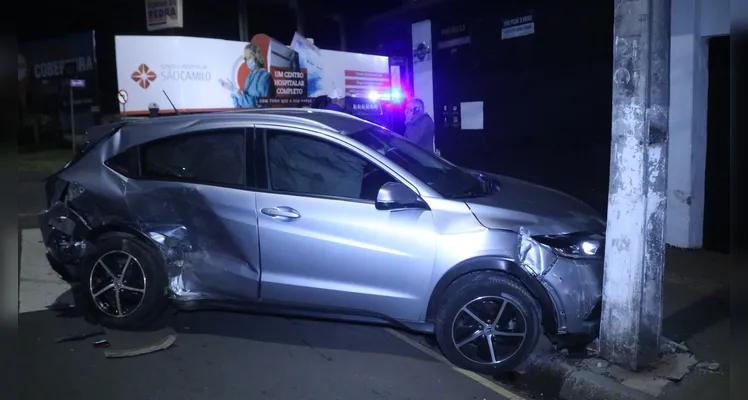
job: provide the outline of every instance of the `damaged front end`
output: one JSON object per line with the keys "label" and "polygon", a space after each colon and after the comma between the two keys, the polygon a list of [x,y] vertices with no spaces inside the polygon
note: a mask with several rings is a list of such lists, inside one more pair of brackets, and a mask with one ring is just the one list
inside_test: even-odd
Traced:
{"label": "damaged front end", "polygon": [[605,235],[594,233],[578,233],[563,235],[532,235],[522,227],[518,236],[517,259],[522,267],[542,284],[554,305],[557,332],[551,334],[558,348],[566,348],[589,343],[598,336],[601,316]]}

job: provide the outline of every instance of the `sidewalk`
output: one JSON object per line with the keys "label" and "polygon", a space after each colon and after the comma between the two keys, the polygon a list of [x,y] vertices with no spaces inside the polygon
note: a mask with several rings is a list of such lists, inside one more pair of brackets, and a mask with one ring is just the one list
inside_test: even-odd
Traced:
{"label": "sidewalk", "polygon": [[18,181],[18,203],[19,225],[23,228],[29,228],[36,225],[36,215],[45,209],[44,183],[41,181],[50,174],[46,172],[28,171],[26,172],[19,172]]}
{"label": "sidewalk", "polygon": [[521,384],[545,398],[557,398],[562,400],[623,399],[650,399],[654,397],[668,400],[729,399],[730,373],[730,345],[729,256],[710,252],[668,248],[664,292],[664,306],[663,337],[686,346],[663,346],[667,353],[659,363],[638,373],[630,372],[593,357],[582,359],[571,359],[552,351],[543,351],[536,353],[519,379]]}
{"label": "sidewalk", "polygon": [[45,310],[56,303],[73,304],[73,297],[70,291],[70,285],[62,281],[50,267],[45,255],[46,251],[39,229],[21,229],[20,234],[20,256],[19,313],[24,313]]}

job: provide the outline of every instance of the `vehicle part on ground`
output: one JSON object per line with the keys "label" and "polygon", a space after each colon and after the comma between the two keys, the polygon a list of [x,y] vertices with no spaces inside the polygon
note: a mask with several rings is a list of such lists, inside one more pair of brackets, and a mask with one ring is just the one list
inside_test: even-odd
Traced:
{"label": "vehicle part on ground", "polygon": [[477,272],[461,277],[450,286],[437,316],[436,327],[436,335],[440,348],[451,362],[466,369],[487,373],[493,373],[513,370],[526,359],[536,346],[541,330],[541,321],[539,305],[523,285],[509,275],[495,272]]}
{"label": "vehicle part on ground", "polygon": [[176,340],[176,335],[168,335],[157,343],[139,348],[126,350],[105,350],[104,354],[106,358],[118,358],[133,357],[153,353],[159,351],[165,350],[172,346]]}
{"label": "vehicle part on ground", "polygon": [[596,338],[600,315],[605,223],[590,207],[560,192],[508,177],[464,169],[423,150],[394,133],[356,117],[327,110],[269,109],[231,113],[169,116],[127,121],[90,129],[86,146],[59,172],[46,180],[47,209],[38,217],[51,268],[78,288],[76,300],[100,324],[121,329],[136,329],[154,321],[169,304],[181,309],[221,308],[239,311],[263,311],[350,321],[384,323],[425,333],[435,333],[445,355],[459,366],[479,371],[511,370],[529,354],[542,329],[559,348],[583,345]]}
{"label": "vehicle part on ground", "polygon": [[95,326],[90,328],[68,334],[59,337],[54,339],[52,343],[63,343],[61,342],[80,340],[88,338],[95,336],[102,335],[106,333],[102,327],[98,326]]}

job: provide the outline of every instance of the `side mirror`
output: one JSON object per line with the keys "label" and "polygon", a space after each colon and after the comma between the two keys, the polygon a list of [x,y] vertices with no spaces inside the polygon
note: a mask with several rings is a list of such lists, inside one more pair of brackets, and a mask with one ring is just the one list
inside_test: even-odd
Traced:
{"label": "side mirror", "polygon": [[399,182],[386,182],[380,189],[377,195],[375,205],[378,210],[394,210],[418,208],[426,208],[425,204],[423,201],[415,192],[405,185]]}

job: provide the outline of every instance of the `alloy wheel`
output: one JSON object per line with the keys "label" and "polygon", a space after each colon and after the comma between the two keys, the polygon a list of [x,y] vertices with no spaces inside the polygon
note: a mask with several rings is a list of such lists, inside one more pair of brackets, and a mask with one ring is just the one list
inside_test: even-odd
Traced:
{"label": "alloy wheel", "polygon": [[499,364],[510,358],[518,352],[524,342],[528,331],[526,318],[515,300],[506,295],[500,296],[487,296],[474,299],[461,308],[455,317],[452,326],[452,339],[454,345],[463,356],[473,362],[481,364]]}
{"label": "alloy wheel", "polygon": [[96,262],[91,271],[89,279],[89,291],[94,303],[100,311],[109,316],[117,318],[122,318],[132,314],[140,307],[146,293],[147,281],[144,271],[138,259],[126,251],[116,250],[104,254]]}

